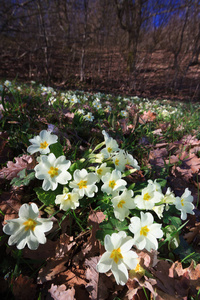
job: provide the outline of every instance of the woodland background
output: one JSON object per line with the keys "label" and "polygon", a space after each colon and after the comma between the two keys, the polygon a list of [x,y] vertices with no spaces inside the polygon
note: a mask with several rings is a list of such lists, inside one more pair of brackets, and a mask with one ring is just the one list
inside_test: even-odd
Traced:
{"label": "woodland background", "polygon": [[200,66],[199,62],[200,46],[200,2],[196,0],[49,0],[0,0],[0,77],[8,79],[18,78],[19,79],[34,80],[48,84],[54,84],[72,88],[97,89],[101,91],[126,92],[145,97],[161,97],[198,100],[200,95]]}

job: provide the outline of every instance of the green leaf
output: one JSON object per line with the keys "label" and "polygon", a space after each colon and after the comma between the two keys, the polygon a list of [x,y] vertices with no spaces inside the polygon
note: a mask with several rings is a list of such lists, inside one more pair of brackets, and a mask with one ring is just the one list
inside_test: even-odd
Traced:
{"label": "green leaf", "polygon": [[40,187],[35,188],[34,190],[36,193],[38,198],[41,202],[47,206],[55,203],[55,199],[58,194],[62,194],[62,189],[60,186],[54,191],[45,191]]}
{"label": "green leaf", "polygon": [[58,142],[57,143],[50,145],[50,149],[51,151],[56,157],[57,158],[63,155],[64,155],[63,150],[63,149],[62,145]]}
{"label": "green leaf", "polygon": [[32,180],[35,178],[35,172],[32,170],[26,170],[26,168],[22,170],[16,175],[20,177],[16,177],[11,180],[11,185],[16,186],[20,186],[22,185],[27,186],[30,182]]}
{"label": "green leaf", "polygon": [[172,225],[168,225],[170,226],[166,226],[163,230],[165,234],[168,241],[168,248],[169,250],[173,249],[172,250],[176,249],[179,245],[180,243],[179,234],[177,231],[174,235],[174,233],[176,230],[177,229],[176,226]]}
{"label": "green leaf", "polygon": [[181,260],[185,262],[183,263],[191,263],[191,260],[195,260],[196,262],[200,262],[200,254],[195,252],[194,248],[187,243],[187,241],[182,237],[184,236],[180,236],[180,246],[173,250],[173,252],[177,255],[178,255]]}
{"label": "green leaf", "polygon": [[109,219],[101,223],[100,224],[99,226],[101,229],[97,231],[96,236],[96,238],[102,241],[103,241],[105,237],[107,234],[111,235],[112,233],[121,231],[129,229],[128,228],[128,224],[126,220],[122,221],[122,222],[116,219],[117,218],[112,218],[110,217]]}

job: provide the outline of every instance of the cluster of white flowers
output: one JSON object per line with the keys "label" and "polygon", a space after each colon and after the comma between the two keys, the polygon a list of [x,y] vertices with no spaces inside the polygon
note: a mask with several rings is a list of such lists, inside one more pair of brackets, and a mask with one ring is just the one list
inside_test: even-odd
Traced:
{"label": "cluster of white flowers", "polygon": [[101,107],[102,109],[102,106],[99,98],[96,98],[93,102],[93,107],[95,107],[98,111]]}
{"label": "cluster of white flowers", "polygon": [[[172,191],[168,188],[164,195],[160,185],[156,180],[148,180],[147,186],[142,189],[141,193],[134,196],[134,192],[128,189],[126,180],[123,179],[126,165],[132,166],[134,171],[139,170],[140,168],[136,159],[130,154],[120,148],[116,140],[111,137],[104,131],[102,131],[105,140],[94,149],[101,149],[98,154],[90,153],[89,158],[92,162],[95,157],[95,165],[92,169],[76,169],[71,175],[70,170],[71,162],[63,155],[56,157],[54,153],[50,153],[51,145],[57,143],[58,137],[50,131],[42,130],[39,134],[29,141],[33,144],[28,147],[27,151],[31,154],[38,152],[41,154],[37,159],[38,163],[34,169],[36,179],[43,180],[42,187],[44,191],[55,191],[59,184],[63,185],[63,193],[56,196],[55,200],[55,204],[60,205],[60,209],[66,211],[70,209],[74,210],[79,206],[79,202],[84,197],[93,198],[97,192],[101,191],[110,197],[110,207],[112,207],[115,218],[121,221],[130,216],[130,222],[128,229],[133,236],[129,236],[123,231],[105,236],[104,244],[106,252],[102,256],[97,266],[98,272],[106,272],[111,270],[118,284],[124,285],[128,279],[128,270],[135,269],[138,263],[137,254],[131,249],[134,245],[139,251],[145,249],[149,251],[158,249],[158,239],[163,238],[163,232],[160,224],[154,222],[154,218],[150,211],[155,212],[161,219],[164,209],[168,209],[170,205],[174,205],[181,213],[181,218],[185,220],[188,213],[193,214],[194,205],[192,204],[193,198],[190,191],[186,188],[184,194],[180,197],[175,197]],[[31,205],[25,204],[21,206],[18,219],[9,220],[4,227],[4,232],[10,236],[8,243],[11,245],[17,244],[18,249],[22,249],[27,244],[30,249],[37,249],[39,243],[43,244],[47,241],[44,233],[51,229],[53,224],[51,220],[39,218],[39,211],[37,205],[33,203]],[[131,215],[133,209],[140,210],[140,217]],[[106,145],[102,150],[102,145]]]}

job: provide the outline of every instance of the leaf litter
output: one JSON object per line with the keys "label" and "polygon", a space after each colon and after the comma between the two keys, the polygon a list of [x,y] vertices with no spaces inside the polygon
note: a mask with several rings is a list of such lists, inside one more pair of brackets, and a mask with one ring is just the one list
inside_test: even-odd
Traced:
{"label": "leaf litter", "polygon": [[[115,282],[112,274],[99,274],[96,270],[96,265],[104,251],[103,247],[96,238],[96,231],[99,230],[99,224],[105,219],[105,215],[100,211],[95,211],[91,209],[88,219],[88,223],[89,231],[81,233],[75,238],[65,233],[68,227],[68,221],[62,223],[62,233],[59,240],[48,240],[46,244],[41,246],[35,252],[28,249],[23,249],[23,257],[34,260],[39,269],[36,283],[29,277],[21,274],[12,281],[14,298],[18,300],[28,299],[30,294],[34,298],[38,289],[43,290],[46,295],[46,299],[64,300],[65,299],[89,299],[96,300],[113,299],[117,296],[124,300],[145,299],[144,289],[149,297],[153,297],[157,300],[168,300],[181,299],[186,300],[188,296],[193,296],[200,287],[200,264],[194,265],[193,260],[188,268],[183,268],[182,263],[177,261],[173,263],[158,259],[158,251],[149,252],[141,251],[138,254],[141,266],[151,274],[151,277],[143,276],[140,278],[134,277],[129,279],[125,287],[118,286]],[[162,168],[169,164],[168,183],[178,196],[182,192],[187,182],[197,203],[199,195],[195,183],[194,176],[200,176],[200,159],[197,155],[200,148],[200,142],[195,136],[189,135],[183,138],[179,141],[169,144],[164,141],[153,146],[147,143],[148,146],[152,148],[149,153],[149,167],[155,170],[158,176]],[[3,221],[17,217],[18,211],[23,201],[24,191],[23,186],[17,188],[13,187],[8,191],[1,194],[0,208],[4,215]],[[35,162],[32,156],[25,155],[15,158],[15,162],[9,161],[7,167],[3,167],[0,172],[0,178],[3,180],[11,180],[18,175],[19,172],[25,169],[32,169],[35,164]],[[184,235],[185,240],[190,244],[196,239],[198,240],[197,247],[200,243],[200,223],[195,221],[193,226],[187,227],[187,231]],[[147,122],[151,122],[156,118],[155,114],[149,111],[144,113],[139,122],[143,124]],[[128,134],[133,131],[135,127],[135,122],[132,127],[123,122],[121,124],[124,134]],[[162,137],[162,129],[154,132],[154,134]],[[46,260],[45,264],[41,267],[41,261]],[[3,143],[2,149],[6,148],[6,143]],[[144,178],[143,173],[140,178]],[[67,115],[68,118],[73,116]]]}

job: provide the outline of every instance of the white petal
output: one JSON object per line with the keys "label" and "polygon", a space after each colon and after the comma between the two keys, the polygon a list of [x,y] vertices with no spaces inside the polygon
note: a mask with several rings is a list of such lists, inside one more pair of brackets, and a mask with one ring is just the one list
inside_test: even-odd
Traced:
{"label": "white petal", "polygon": [[97,265],[97,271],[101,273],[104,273],[110,270],[112,265],[112,261],[113,261],[110,257],[111,253],[109,252],[105,252],[102,256],[100,260]]}
{"label": "white petal", "polygon": [[117,284],[124,285],[125,285],[128,280],[128,272],[126,267],[124,263],[120,262],[122,263],[117,264],[113,264],[113,265],[111,269],[112,272],[115,278]]}
{"label": "white petal", "polygon": [[135,269],[135,268],[137,265],[138,261],[137,259],[138,255],[133,251],[128,251],[130,252],[122,253],[123,257],[123,261],[129,270],[130,269]]}
{"label": "white petal", "polygon": [[28,218],[34,219],[38,217],[39,213],[39,211],[37,205],[35,203],[31,203],[31,205],[25,204],[22,205],[19,210],[19,218],[30,219]]}
{"label": "white petal", "polygon": [[134,243],[134,239],[128,236],[125,240],[124,242],[123,240],[123,246],[122,244],[120,248],[122,252],[128,252],[132,247]]}

